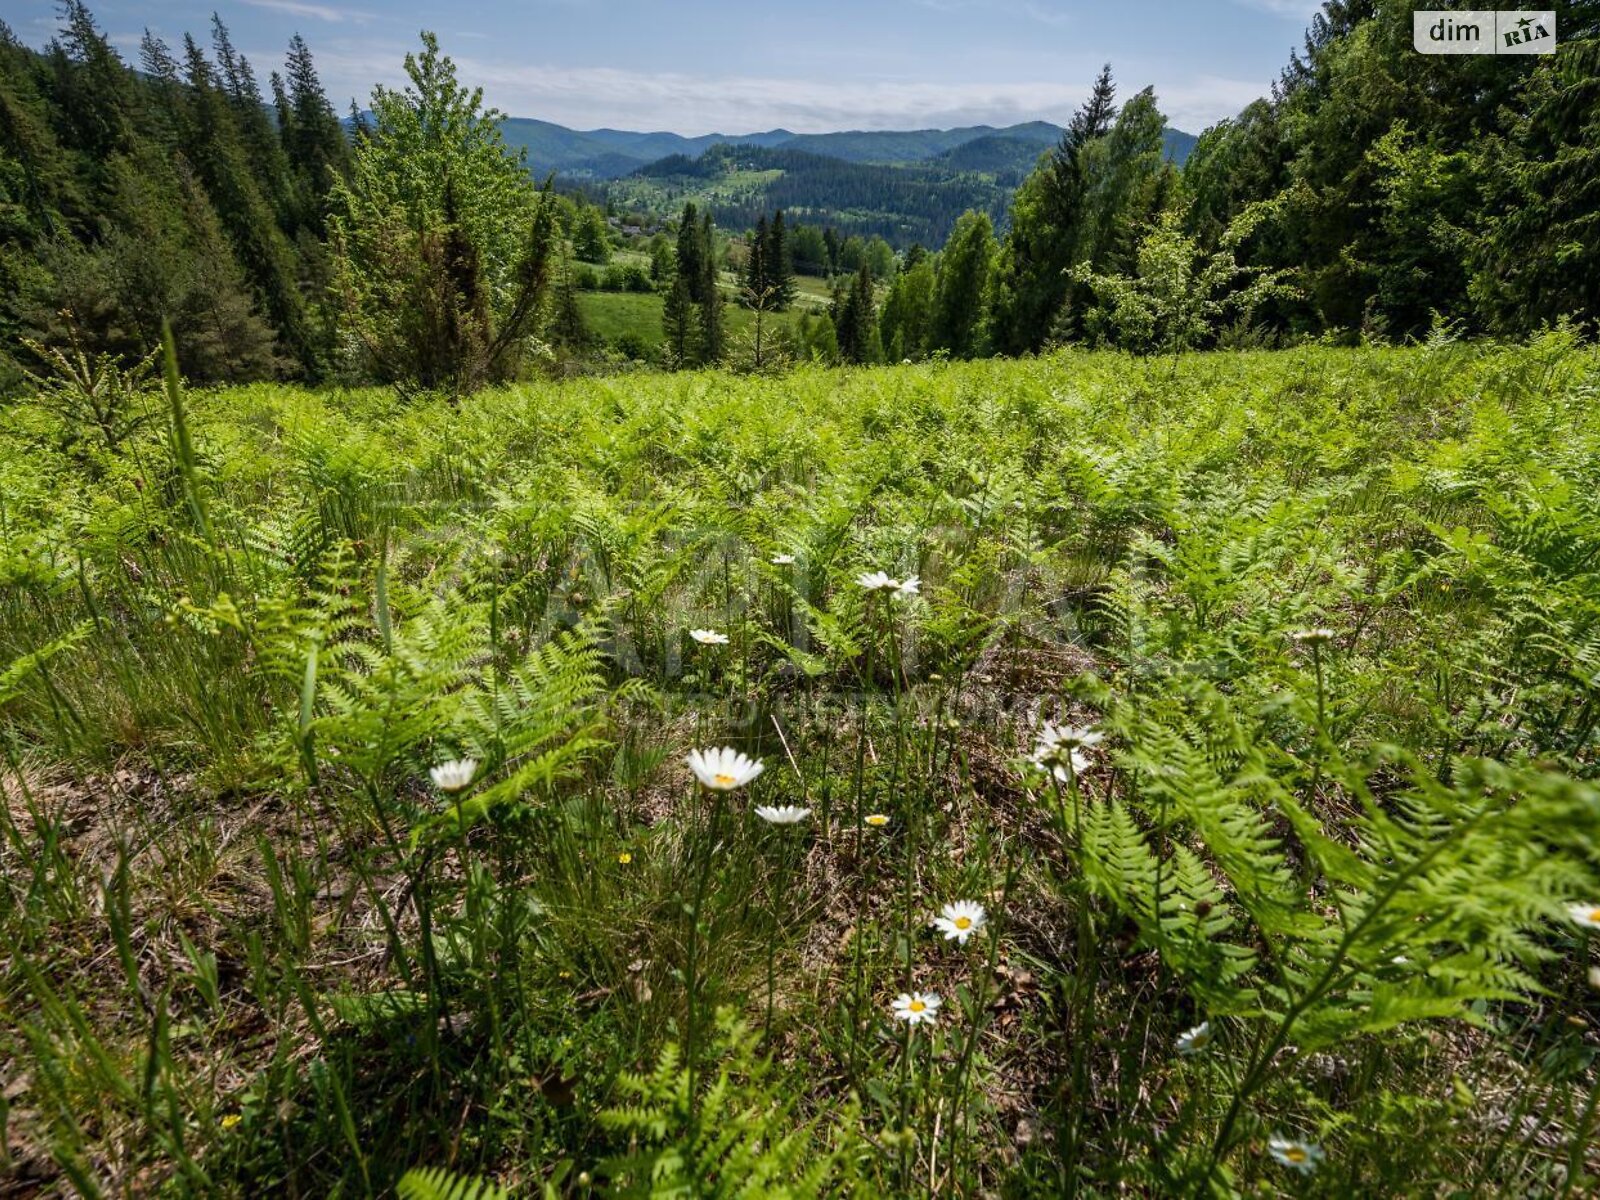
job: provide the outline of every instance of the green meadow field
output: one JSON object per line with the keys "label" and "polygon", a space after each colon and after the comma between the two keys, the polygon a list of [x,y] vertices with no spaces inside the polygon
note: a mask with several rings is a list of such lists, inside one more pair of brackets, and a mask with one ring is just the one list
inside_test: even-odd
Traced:
{"label": "green meadow field", "polygon": [[[1137,358],[1109,353],[757,376],[696,372],[511,385],[451,402],[278,386],[140,392],[130,424],[101,427],[49,390],[12,405],[0,427],[0,880],[0,1194],[306,1196],[433,1195],[1588,1195],[1600,1184],[1586,1004],[1600,919],[1600,353],[1554,333],[1518,349],[1461,344]],[[619,328],[654,298],[604,297]]]}

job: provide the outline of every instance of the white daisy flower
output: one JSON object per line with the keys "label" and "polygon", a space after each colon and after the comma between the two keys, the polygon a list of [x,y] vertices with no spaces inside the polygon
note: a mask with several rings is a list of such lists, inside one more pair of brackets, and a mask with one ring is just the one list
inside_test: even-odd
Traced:
{"label": "white daisy flower", "polygon": [[1094,728],[1068,725],[1056,725],[1047,721],[1041,728],[1037,736],[1036,753],[1061,749],[1091,749],[1104,742],[1104,733]]}
{"label": "white daisy flower", "polygon": [[759,776],[765,768],[763,764],[730,747],[702,750],[692,750],[685,760],[698,780],[709,789],[726,791],[737,789],[749,783]]}
{"label": "white daisy flower", "polygon": [[942,1000],[936,993],[917,993],[903,993],[896,997],[891,1006],[893,1019],[907,1022],[910,1026],[935,1023]]}
{"label": "white daisy flower", "polygon": [[1179,1055],[1188,1056],[1198,1054],[1210,1045],[1214,1037],[1209,1021],[1202,1021],[1200,1024],[1181,1033],[1176,1040],[1176,1048]]}
{"label": "white daisy flower", "polygon": [[900,586],[898,582],[882,571],[860,574],[856,580],[857,584],[868,591],[881,590],[896,590]]}
{"label": "white daisy flower", "polygon": [[725,634],[706,629],[692,629],[689,634],[693,640],[702,645],[727,645],[730,638]]}
{"label": "white daisy flower", "polygon": [[1591,929],[1600,929],[1600,905],[1589,903],[1569,905],[1568,912],[1570,919],[1581,926]]}
{"label": "white daisy flower", "polygon": [[942,932],[947,941],[953,939],[964,946],[970,937],[983,928],[987,919],[985,908],[977,902],[964,900],[944,905],[939,916],[933,919],[932,924]]}
{"label": "white daisy flower", "polygon": [[1323,1150],[1317,1145],[1297,1140],[1275,1137],[1269,1140],[1268,1149],[1273,1158],[1284,1165],[1306,1174],[1313,1172],[1325,1156]]}
{"label": "white daisy flower", "polygon": [[878,828],[882,828],[888,826],[892,820],[888,814],[880,813],[872,813],[867,815],[863,819],[863,823],[869,827]]}
{"label": "white daisy flower", "polygon": [[444,762],[430,769],[430,777],[435,786],[441,791],[448,793],[460,792],[470,786],[475,776],[478,764],[476,760],[469,758]]}
{"label": "white daisy flower", "polygon": [[772,565],[779,566],[785,566],[794,564],[796,560],[795,556],[790,554],[775,554],[769,560]]}
{"label": "white daisy flower", "polygon": [[808,808],[790,805],[784,806],[757,806],[754,810],[756,815],[766,822],[777,825],[788,825],[798,823],[808,817],[812,811]]}
{"label": "white daisy flower", "polygon": [[1324,627],[1318,627],[1288,633],[1290,640],[1300,644],[1325,644],[1333,641],[1337,633],[1332,629]]}
{"label": "white daisy flower", "polygon": [[[1081,775],[1091,764],[1089,757],[1081,751],[1074,749],[1070,750],[1037,751],[1028,761],[1038,769],[1049,772],[1058,782],[1067,783],[1074,774]],[[1070,774],[1067,763],[1071,768]]]}
{"label": "white daisy flower", "polygon": [[910,576],[904,581],[898,584],[895,589],[895,597],[902,600],[920,594],[920,578],[916,576]]}

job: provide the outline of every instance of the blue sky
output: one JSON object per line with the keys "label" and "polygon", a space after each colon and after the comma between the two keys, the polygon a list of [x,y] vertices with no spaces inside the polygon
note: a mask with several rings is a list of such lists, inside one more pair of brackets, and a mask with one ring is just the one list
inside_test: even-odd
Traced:
{"label": "blue sky", "polygon": [[[203,34],[215,9],[264,79],[296,30],[306,38],[337,108],[367,97],[373,83],[401,83],[403,56],[423,27],[437,32],[466,82],[484,87],[487,100],[511,115],[538,117],[581,128],[669,129],[686,134],[750,132],[781,126],[800,132],[861,128],[914,128],[1066,118],[1081,100],[1101,63],[1110,60],[1122,95],[1153,84],[1171,124],[1195,132],[1264,94],[1300,39],[1317,0],[1110,0],[1095,4],[1074,0],[812,0],[808,3],[628,0],[89,0],[102,26],[131,61],[145,26],[176,44],[185,30]],[[0,0],[0,14],[28,44],[43,45],[57,26],[54,0]]]}

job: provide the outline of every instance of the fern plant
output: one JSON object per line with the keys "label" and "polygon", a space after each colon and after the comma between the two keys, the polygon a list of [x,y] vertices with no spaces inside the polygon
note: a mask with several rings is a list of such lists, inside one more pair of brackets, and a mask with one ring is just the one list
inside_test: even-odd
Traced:
{"label": "fern plant", "polygon": [[[784,1200],[840,1195],[866,1195],[867,1183],[850,1168],[843,1152],[828,1145],[817,1125],[797,1117],[794,1102],[783,1098],[781,1082],[774,1079],[771,1064],[757,1057],[757,1037],[729,1010],[721,1010],[710,1056],[719,1060],[714,1078],[703,1094],[696,1095],[676,1044],[667,1045],[648,1075],[623,1074],[616,1084],[625,1101],[599,1113],[600,1126],[629,1140],[629,1150],[606,1161],[602,1168],[610,1194],[627,1197],[767,1197]],[[849,1118],[829,1123],[835,1128],[850,1129]]]}

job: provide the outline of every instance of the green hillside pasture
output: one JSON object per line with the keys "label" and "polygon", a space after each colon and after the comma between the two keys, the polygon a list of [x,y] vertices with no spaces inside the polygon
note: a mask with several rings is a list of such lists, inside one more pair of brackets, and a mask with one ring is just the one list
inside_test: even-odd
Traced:
{"label": "green hillside pasture", "polygon": [[[622,336],[633,336],[652,348],[659,346],[664,339],[662,324],[663,299],[659,293],[641,293],[579,292],[578,303],[588,328],[614,346]],[[754,322],[754,313],[735,302],[725,285],[725,314],[730,335],[738,336],[750,330]],[[815,291],[787,312],[769,315],[767,319],[782,328],[791,328],[802,310],[826,308],[826,302]],[[725,283],[732,277],[725,274]]]}

